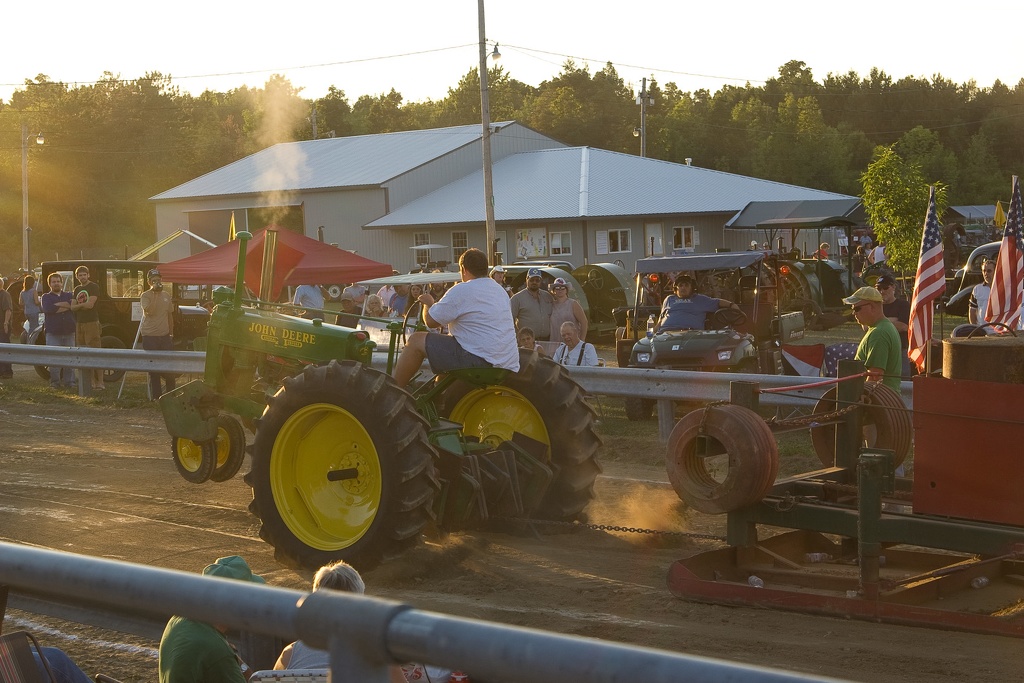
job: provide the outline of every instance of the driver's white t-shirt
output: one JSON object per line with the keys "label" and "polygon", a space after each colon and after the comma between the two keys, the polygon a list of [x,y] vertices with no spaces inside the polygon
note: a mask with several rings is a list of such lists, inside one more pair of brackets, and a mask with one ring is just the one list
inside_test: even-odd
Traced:
{"label": "driver's white t-shirt", "polygon": [[519,371],[519,352],[516,333],[507,294],[503,287],[489,277],[480,277],[454,285],[429,310],[429,315],[437,322],[448,327],[449,332],[464,350],[478,356],[494,366],[515,371]]}

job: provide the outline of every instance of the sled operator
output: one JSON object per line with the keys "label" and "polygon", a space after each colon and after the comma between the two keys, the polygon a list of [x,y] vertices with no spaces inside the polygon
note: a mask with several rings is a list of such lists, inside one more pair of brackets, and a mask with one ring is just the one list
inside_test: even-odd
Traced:
{"label": "sled operator", "polygon": [[655,327],[655,333],[659,332],[696,329],[704,329],[705,317],[707,313],[712,313],[722,308],[731,308],[740,310],[736,304],[724,299],[718,299],[697,293],[695,280],[691,275],[678,275],[674,281],[675,293],[668,295],[663,302],[659,319]]}

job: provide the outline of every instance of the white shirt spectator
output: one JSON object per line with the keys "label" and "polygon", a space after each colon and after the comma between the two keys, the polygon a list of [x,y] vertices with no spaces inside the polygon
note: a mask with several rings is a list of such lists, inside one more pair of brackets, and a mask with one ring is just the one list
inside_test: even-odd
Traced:
{"label": "white shirt spectator", "polygon": [[356,284],[352,284],[345,288],[342,294],[350,294],[357,305],[361,307],[368,289],[364,286]]}
{"label": "white shirt spectator", "polygon": [[394,288],[390,285],[385,285],[378,290],[377,294],[381,299],[385,310],[391,307],[391,299],[396,293]]}
{"label": "white shirt spectator", "polygon": [[580,340],[575,347],[570,348],[564,343],[560,344],[556,350],[553,359],[557,363],[568,366],[598,366],[600,361],[594,345]]}
{"label": "white shirt spectator", "polygon": [[983,282],[976,285],[975,286],[969,299],[969,317],[972,323],[980,325],[987,322],[986,315],[991,294],[991,287]]}
{"label": "white shirt spectator", "polygon": [[325,304],[323,295],[319,287],[315,285],[299,285],[295,291],[292,303],[300,308],[309,309],[323,309]]}

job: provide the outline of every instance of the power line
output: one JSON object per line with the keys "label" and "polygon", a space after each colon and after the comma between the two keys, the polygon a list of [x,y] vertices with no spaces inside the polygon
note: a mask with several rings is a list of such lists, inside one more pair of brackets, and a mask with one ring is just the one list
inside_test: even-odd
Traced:
{"label": "power line", "polygon": [[57,83],[65,85],[82,86],[97,85],[114,81],[118,81],[123,83],[141,81],[147,81],[151,82],[159,80],[177,81],[206,78],[249,75],[331,67],[401,58],[441,52],[478,46],[477,42],[452,46],[388,55],[305,65],[243,71],[224,72],[178,76],[163,75],[151,78],[141,77],[133,79],[121,79],[117,78],[101,79],[95,81],[47,82],[40,83],[31,81],[20,83],[0,83],[0,87],[45,86]]}

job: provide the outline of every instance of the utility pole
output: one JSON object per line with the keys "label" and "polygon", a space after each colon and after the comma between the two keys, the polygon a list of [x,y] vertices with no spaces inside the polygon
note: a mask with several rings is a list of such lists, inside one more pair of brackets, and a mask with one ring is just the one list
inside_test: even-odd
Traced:
{"label": "utility pole", "polygon": [[487,59],[484,4],[484,0],[478,0],[479,50],[479,75],[480,81],[482,146],[483,166],[483,175],[485,210],[485,230],[486,252],[489,265],[495,265],[495,241],[496,235],[494,206],[490,128],[489,96],[487,81]]}
{"label": "utility pole", "polygon": [[[641,106],[641,122],[639,130],[639,135],[641,143],[640,157],[646,157],[646,107],[654,103],[654,99],[650,97],[646,85],[647,81],[646,77],[642,79],[642,87],[636,99],[636,103]],[[636,128],[633,132],[636,133]]]}

